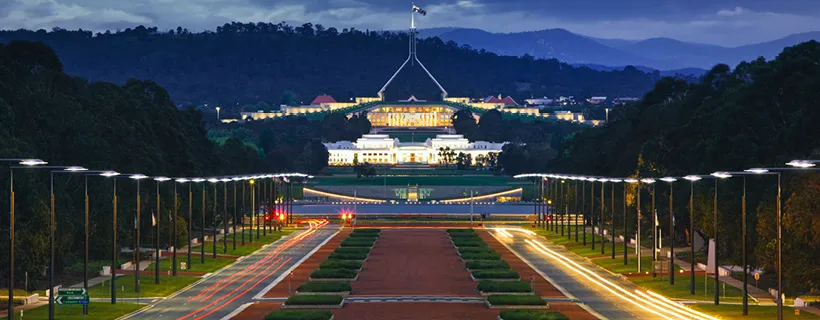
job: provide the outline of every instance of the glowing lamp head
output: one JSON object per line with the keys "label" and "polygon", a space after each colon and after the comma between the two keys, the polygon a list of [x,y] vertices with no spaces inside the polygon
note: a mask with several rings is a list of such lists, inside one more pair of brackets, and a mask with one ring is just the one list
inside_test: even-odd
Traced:
{"label": "glowing lamp head", "polygon": [[769,172],[769,170],[768,169],[760,168],[751,168],[743,171],[746,172],[757,174],[764,174]]}
{"label": "glowing lamp head", "polygon": [[115,171],[105,171],[100,174],[100,175],[104,177],[112,177],[120,175],[120,173]]}
{"label": "glowing lamp head", "polygon": [[33,166],[44,165],[48,164],[47,162],[39,159],[24,159],[19,162],[20,165],[29,166]]}
{"label": "glowing lamp head", "polygon": [[194,178],[190,180],[193,182],[198,183],[204,182],[206,180],[203,178]]}
{"label": "glowing lamp head", "polygon": [[684,177],[682,177],[686,180],[693,182],[697,181],[702,179],[702,177],[695,175],[688,175]]}
{"label": "glowing lamp head", "polygon": [[806,160],[793,160],[787,163],[786,164],[786,165],[799,168],[805,168],[814,167],[815,165],[816,164],[812,161]]}
{"label": "glowing lamp head", "polygon": [[656,182],[656,180],[651,178],[644,178],[646,179],[641,179],[641,182],[648,184],[651,184]]}
{"label": "glowing lamp head", "polygon": [[659,179],[665,182],[669,182],[669,183],[677,181],[677,178],[671,177],[665,177],[663,178]]}
{"label": "glowing lamp head", "polygon": [[724,179],[732,177],[732,176],[730,173],[726,172],[715,172],[711,174],[711,175],[717,178]]}
{"label": "glowing lamp head", "polygon": [[638,183],[639,181],[639,180],[631,178],[627,178],[629,179],[624,179],[624,182],[632,184],[630,183]]}
{"label": "glowing lamp head", "polygon": [[132,175],[128,178],[136,180],[140,180],[148,178],[148,176],[141,174],[134,174],[136,175]]}
{"label": "glowing lamp head", "polygon": [[75,166],[71,166],[66,168],[65,167],[64,171],[71,172],[75,172],[88,171],[88,169],[83,167]]}
{"label": "glowing lamp head", "polygon": [[165,177],[155,177],[154,180],[158,182],[163,182],[171,180],[171,178]]}
{"label": "glowing lamp head", "polygon": [[190,182],[190,180],[185,178],[179,178],[175,180],[175,182],[180,183],[185,183]]}

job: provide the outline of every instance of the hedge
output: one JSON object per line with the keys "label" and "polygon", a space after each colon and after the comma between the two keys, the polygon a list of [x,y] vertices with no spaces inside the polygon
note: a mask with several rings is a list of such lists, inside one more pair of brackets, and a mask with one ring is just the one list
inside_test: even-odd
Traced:
{"label": "hedge", "polygon": [[349,260],[343,260],[329,259],[322,262],[319,267],[321,269],[342,269],[357,270],[362,268],[362,263],[357,261]]}
{"label": "hedge", "polygon": [[463,254],[468,253],[495,253],[497,252],[493,249],[488,247],[462,247],[458,248],[459,253]]}
{"label": "hedge", "polygon": [[506,261],[501,260],[497,261],[471,261],[467,262],[466,267],[471,270],[475,270],[498,269],[509,269],[509,265]]}
{"label": "hedge", "polygon": [[341,303],[343,299],[343,297],[339,295],[293,295],[288,298],[285,302],[286,305],[337,305]]}
{"label": "hedge", "polygon": [[368,254],[353,253],[337,253],[333,252],[335,253],[331,253],[328,259],[341,260],[364,260],[367,258]]}
{"label": "hedge", "polygon": [[381,230],[379,229],[355,229],[350,233],[353,234],[379,234]]}
{"label": "hedge", "polygon": [[340,246],[345,247],[372,247],[375,242],[375,239],[351,239],[349,238],[341,242]]}
{"label": "hedge", "polygon": [[350,283],[346,282],[305,282],[297,288],[297,291],[302,292],[348,292],[352,289]]}
{"label": "hedge", "polygon": [[267,314],[264,318],[264,320],[330,320],[333,316],[330,311],[313,311],[291,310],[277,310]]}
{"label": "hedge", "polygon": [[477,279],[515,279],[520,277],[517,272],[510,270],[506,270],[492,269],[490,270],[478,270],[472,271],[473,277]]}
{"label": "hedge", "polygon": [[494,253],[465,253],[461,255],[462,259],[467,260],[500,260],[500,256],[498,254]]}
{"label": "hedge", "polygon": [[478,289],[483,292],[500,292],[509,293],[532,292],[532,289],[529,283],[525,281],[503,281],[481,280],[478,285]]}
{"label": "hedge", "polygon": [[546,301],[540,297],[533,295],[491,295],[486,299],[490,304],[497,305],[546,305]]}
{"label": "hedge", "polygon": [[356,277],[357,273],[356,271],[348,269],[328,269],[320,268],[313,272],[309,277],[316,279],[352,279]]}
{"label": "hedge", "polygon": [[500,312],[500,317],[504,320],[569,320],[570,318],[560,312],[552,311],[523,310],[510,310]]}
{"label": "hedge", "polygon": [[445,231],[449,234],[476,234],[477,232],[473,229],[448,229]]}
{"label": "hedge", "polygon": [[369,254],[370,252],[370,248],[345,247],[338,247],[340,248],[336,248],[333,252],[337,253],[352,254]]}
{"label": "hedge", "polygon": [[486,243],[482,241],[467,240],[463,241],[458,240],[454,240],[453,242],[456,247],[487,247]]}

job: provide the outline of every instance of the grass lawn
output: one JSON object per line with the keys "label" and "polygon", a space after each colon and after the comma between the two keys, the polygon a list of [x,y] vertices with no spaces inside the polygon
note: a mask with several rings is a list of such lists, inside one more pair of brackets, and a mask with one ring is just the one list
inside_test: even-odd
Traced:
{"label": "grass lawn", "polygon": [[[654,278],[649,277],[637,278],[631,278],[630,281],[653,292],[672,298],[712,301],[714,298],[714,278],[708,278],[705,285],[703,275],[696,276],[695,281],[695,290],[696,294],[693,296],[689,294],[690,278],[688,275],[684,275],[676,274],[675,281],[675,285],[669,285],[667,276]],[[742,303],[742,290],[726,284],[725,289],[721,288],[721,301]],[[752,305],[755,301],[750,298],[749,301]]]}
{"label": "grass lawn", "polygon": [[[760,319],[776,319],[777,311],[776,306],[749,306],[749,316],[742,316],[742,310],[740,305],[720,305],[716,306],[712,304],[697,304],[690,306],[694,309],[725,319],[749,319],[753,320]],[[783,306],[783,319],[790,320],[820,319],[818,316],[802,311],[799,316],[794,316],[794,308]]]}
{"label": "grass lawn", "polygon": [[[86,317],[82,315],[82,306],[78,305],[55,305],[55,318],[60,319],[104,320],[116,319],[124,315],[147,306],[130,303],[119,302],[113,305],[108,302],[96,302],[92,301],[89,305],[89,313]],[[29,310],[24,312],[23,317],[20,317],[18,312],[16,317],[28,320],[33,319],[48,319],[48,305]]]}
{"label": "grass lawn", "polygon": [[[628,263],[625,267],[623,263],[623,256],[616,256],[616,259],[599,259],[593,260],[594,263],[606,269],[615,273],[624,274],[637,273],[637,258],[633,255],[628,256]],[[652,268],[652,256],[641,256],[641,272],[645,273],[647,272],[651,272]],[[676,272],[681,271],[680,267],[676,266]],[[668,267],[668,261],[664,261],[666,264]]]}
{"label": "grass lawn", "polygon": [[[194,277],[182,276],[174,277],[160,275],[160,284],[154,284],[154,274],[141,273],[140,278],[140,285],[141,293],[138,295],[134,290],[134,275],[128,275],[122,276],[116,278],[117,297],[127,298],[146,297],[165,297],[179,290],[200,279],[200,277]],[[110,298],[110,280],[106,280],[103,284],[93,286],[89,288],[89,296],[92,298]]]}
{"label": "grass lawn", "polygon": [[[205,272],[214,272],[236,261],[235,259],[225,258],[212,258],[211,252],[206,251],[205,264],[200,263],[201,259],[198,255],[192,255],[191,261],[191,265],[189,265],[187,270],[180,270],[178,265],[178,271]],[[171,260],[169,259],[160,260],[160,272],[161,276],[166,275],[171,268],[170,266]],[[153,262],[148,268],[141,273],[141,278],[147,274],[149,274],[153,278],[155,265]],[[177,260],[177,265],[181,262],[187,262],[187,255],[183,253],[178,253]]]}
{"label": "grass lawn", "polygon": [[[509,177],[503,176],[392,176],[384,177],[358,178],[354,177],[317,177],[311,180],[317,185],[381,185],[385,184],[385,178],[387,185],[410,185],[433,186],[445,186],[449,185],[456,186],[493,186],[506,185],[513,180]],[[435,175],[435,171],[431,171],[430,174]]]}
{"label": "grass lawn", "polygon": [[[14,290],[14,296],[17,297],[22,297],[32,295],[36,293],[40,294],[40,296],[44,296],[45,295],[45,291],[44,290],[34,291],[28,291],[28,292],[22,289],[17,288],[15,289]],[[0,296],[7,296],[8,294],[8,288],[0,288]]]}

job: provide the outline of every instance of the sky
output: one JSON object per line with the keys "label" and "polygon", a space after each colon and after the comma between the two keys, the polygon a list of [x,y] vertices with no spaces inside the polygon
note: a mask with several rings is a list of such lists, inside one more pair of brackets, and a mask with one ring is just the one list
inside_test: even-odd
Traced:
{"label": "sky", "polygon": [[[655,37],[667,37],[684,41],[733,46],[772,40],[794,33],[820,30],[820,1],[816,0],[416,0],[418,5],[429,13],[417,20],[419,28],[446,27],[478,28],[492,32],[515,32],[559,28],[594,37],[638,40]],[[213,30],[217,26],[233,21],[301,24],[309,22],[327,27],[379,30],[403,30],[409,27],[411,1],[401,0],[0,0],[0,29],[49,29],[56,27],[97,31],[123,29],[139,25],[152,26],[165,30],[182,26],[192,31]]]}

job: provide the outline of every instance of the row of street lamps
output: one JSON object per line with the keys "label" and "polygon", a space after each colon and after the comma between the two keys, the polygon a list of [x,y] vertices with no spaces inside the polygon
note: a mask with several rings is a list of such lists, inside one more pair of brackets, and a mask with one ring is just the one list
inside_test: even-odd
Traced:
{"label": "row of street lamps", "polygon": [[[118,252],[117,241],[117,177],[126,177],[137,182],[137,198],[135,218],[136,232],[134,246],[135,291],[139,293],[139,256],[141,204],[140,181],[152,178],[156,183],[157,214],[156,219],[157,235],[155,239],[155,282],[159,284],[159,224],[161,215],[160,183],[174,180],[174,207],[175,213],[172,219],[173,236],[172,275],[177,276],[176,255],[176,213],[179,203],[177,188],[179,184],[189,183],[187,265],[191,266],[191,256],[193,201],[193,191],[191,185],[195,183],[209,182],[214,185],[213,212],[213,258],[217,257],[217,224],[216,220],[217,184],[223,182],[223,253],[227,253],[228,216],[227,209],[228,193],[227,184],[233,181],[234,204],[233,231],[233,248],[236,249],[237,191],[237,183],[242,183],[242,241],[245,245],[244,215],[246,200],[246,187],[250,187],[251,210],[256,210],[257,195],[261,200],[261,206],[264,210],[265,225],[261,226],[259,214],[252,215],[256,218],[256,236],[259,240],[260,228],[265,236],[269,227],[273,232],[273,221],[268,220],[271,204],[277,212],[285,212],[282,216],[292,223],[292,180],[308,179],[312,176],[297,173],[241,175],[204,178],[171,178],[163,176],[150,177],[142,174],[124,174],[114,171],[104,171],[90,170],[77,166],[49,166],[47,162],[39,159],[0,159],[0,162],[13,163],[10,167],[9,272],[9,284],[8,319],[14,319],[14,292],[15,206],[14,169],[50,169],[49,234],[49,265],[48,269],[49,295],[49,319],[54,319],[54,273],[55,202],[54,187],[54,174],[84,174],[84,200],[85,204],[84,219],[84,239],[85,252],[84,256],[83,287],[88,290],[89,199],[88,188],[88,177],[102,177],[111,178],[113,185],[111,293],[111,303],[116,304],[116,290],[115,283]],[[207,193],[205,185],[202,186],[202,221],[200,238],[204,240],[206,199]],[[201,246],[201,263],[205,262],[204,242]],[[278,191],[276,179],[282,181],[283,189]],[[87,306],[83,306],[83,313],[87,315]],[[253,243],[253,231],[248,240]],[[282,200],[278,201],[278,195],[282,195]],[[269,182],[256,184],[256,181]]]}
{"label": "row of street lamps", "polygon": [[[611,193],[611,233],[612,259],[615,259],[614,200],[616,183],[624,183],[623,191],[624,203],[623,211],[624,233],[624,265],[628,264],[627,250],[628,232],[626,202],[627,184],[635,184],[637,192],[636,210],[637,220],[636,242],[637,262],[637,271],[641,271],[640,229],[641,213],[640,184],[652,185],[653,237],[653,261],[657,260],[658,229],[659,223],[655,214],[655,178],[626,178],[596,177],[571,174],[521,174],[514,178],[535,178],[537,183],[535,187],[538,198],[535,203],[535,210],[538,225],[559,232],[555,216],[560,214],[560,232],[563,237],[565,221],[567,225],[567,238],[571,238],[570,231],[568,191],[564,186],[567,180],[575,181],[575,203],[573,212],[581,212],[583,223],[583,242],[586,246],[586,224],[595,225],[594,202],[595,182],[601,182],[601,207],[599,231],[601,238],[601,253],[604,254],[603,220],[605,199],[604,186],[607,182],[612,184]],[[719,305],[719,267],[717,251],[718,241],[718,222],[717,201],[718,181],[734,177],[743,177],[742,202],[742,237],[743,293],[742,314],[748,315],[748,277],[746,207],[746,177],[752,175],[772,175],[777,177],[776,222],[777,235],[776,239],[777,247],[776,267],[777,279],[777,319],[782,320],[782,225],[781,196],[781,172],[795,170],[820,170],[814,167],[820,160],[794,160],[787,163],[788,167],[774,168],[754,168],[742,171],[720,171],[707,175],[689,175],[681,177],[665,177],[658,179],[669,184],[670,237],[674,236],[673,193],[673,183],[682,179],[690,182],[689,212],[690,218],[689,230],[694,230],[694,215],[693,207],[694,183],[705,178],[713,178],[715,183],[714,194],[714,217],[715,253],[714,274],[715,278],[714,303]],[[690,245],[690,294],[695,295],[695,272],[694,245]],[[669,282],[674,285],[674,241],[670,241]],[[586,182],[591,182],[590,210],[586,211],[586,197],[585,192]],[[578,209],[578,182],[581,182],[582,206]],[[575,239],[578,243],[578,221],[575,214]],[[592,249],[595,250],[595,232],[592,232]],[[544,193],[548,193],[546,205],[543,200]],[[544,219],[550,215],[549,221]],[[592,215],[587,217],[587,211]]]}

